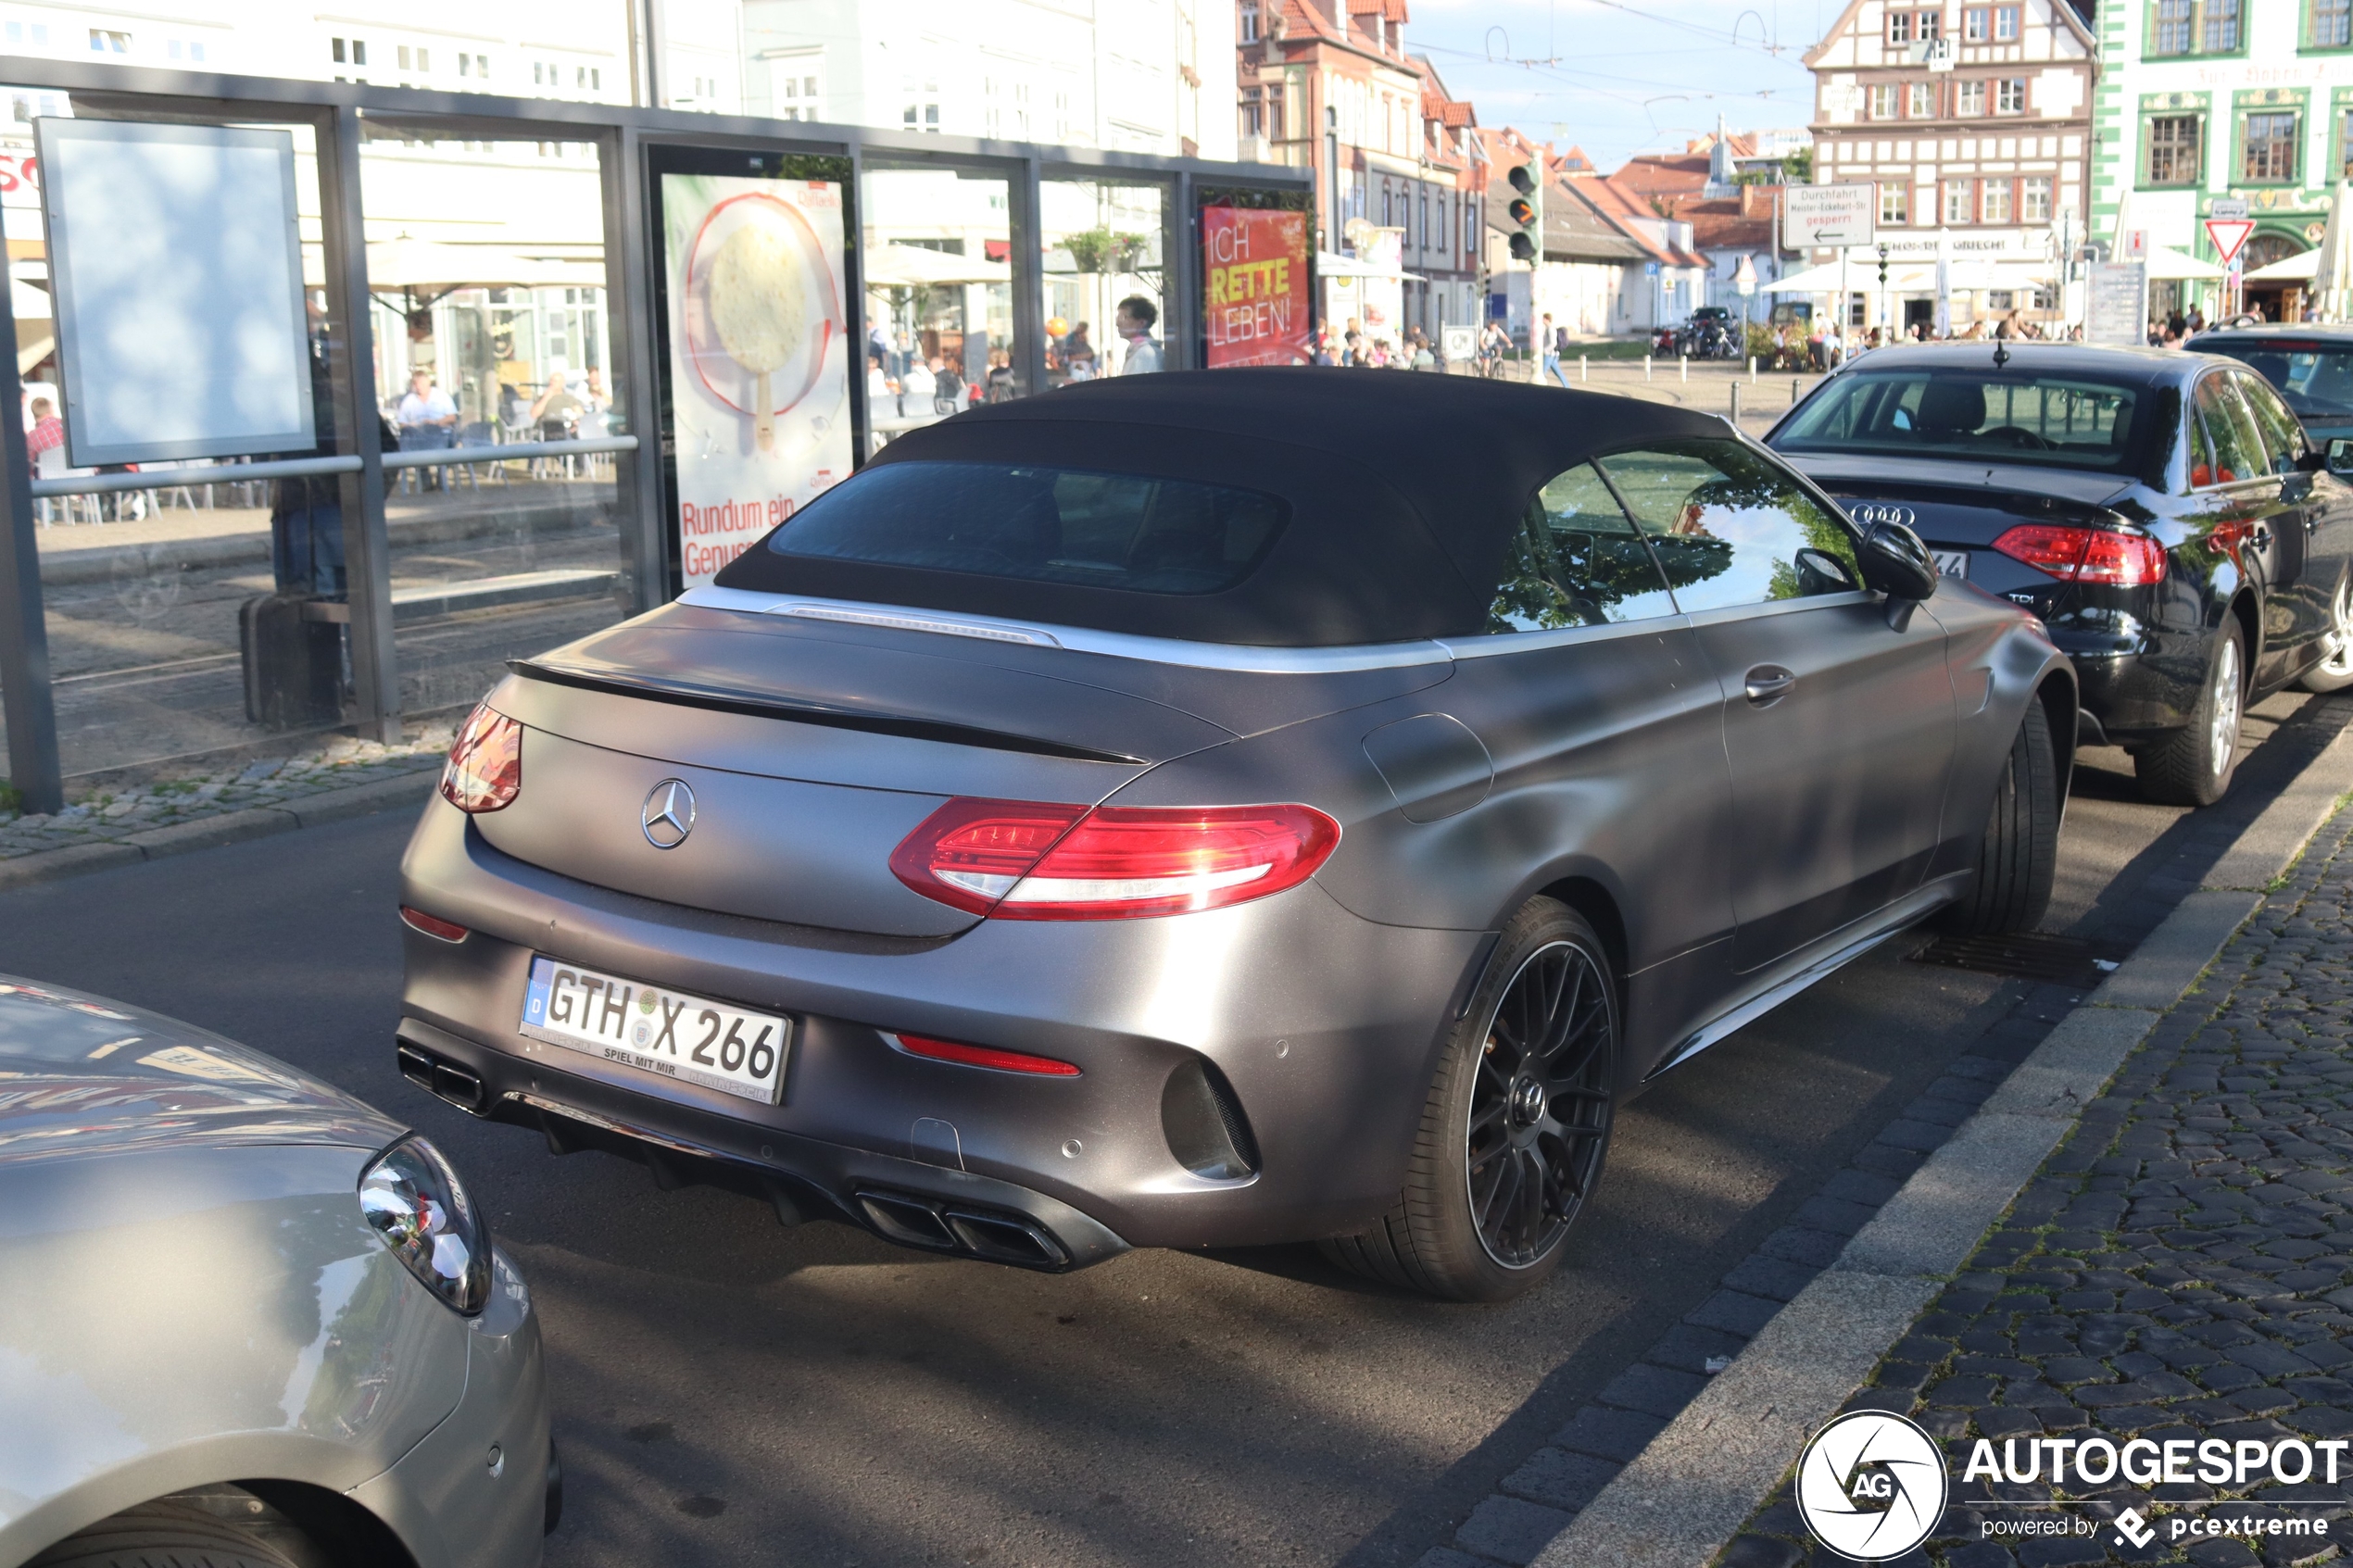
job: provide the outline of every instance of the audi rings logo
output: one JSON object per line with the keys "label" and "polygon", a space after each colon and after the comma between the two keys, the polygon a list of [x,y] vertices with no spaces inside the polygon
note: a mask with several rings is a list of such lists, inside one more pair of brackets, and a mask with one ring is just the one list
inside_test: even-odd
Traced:
{"label": "audi rings logo", "polygon": [[671,777],[656,784],[646,798],[641,813],[642,829],[647,841],[658,849],[672,849],[683,843],[691,832],[696,819],[696,802],[692,789],[682,780]]}
{"label": "audi rings logo", "polygon": [[1802,1517],[1818,1540],[1837,1555],[1853,1561],[1876,1562],[1898,1557],[1919,1546],[1932,1533],[1945,1510],[1949,1483],[1945,1461],[1937,1444],[1922,1428],[1902,1415],[1862,1410],[1835,1419],[1817,1432],[1799,1461],[1794,1497]]}
{"label": "audi rings logo", "polygon": [[1884,523],[1913,527],[1917,520],[1915,511],[1909,507],[1882,503],[1864,502],[1848,505],[1847,511],[1850,519],[1859,525],[1868,526]]}

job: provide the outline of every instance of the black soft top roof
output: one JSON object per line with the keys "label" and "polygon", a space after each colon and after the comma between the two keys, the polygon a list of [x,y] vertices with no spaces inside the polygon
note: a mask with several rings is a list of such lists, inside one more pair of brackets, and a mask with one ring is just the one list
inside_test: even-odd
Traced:
{"label": "black soft top roof", "polygon": [[747,551],[717,576],[720,586],[905,605],[1161,636],[1254,646],[1334,646],[1471,633],[1483,629],[1511,532],[1538,486],[1587,457],[1637,442],[1679,437],[1730,437],[1722,420],[1638,399],[1427,373],[1258,368],[1174,372],[1079,383],[1040,396],[979,408],[894,440],[868,466],[919,460],[1020,462],[1128,473],[1259,490],[1285,500],[1291,517],[1265,560],[1239,584],[1220,594],[1174,596],[788,555],[761,546]]}

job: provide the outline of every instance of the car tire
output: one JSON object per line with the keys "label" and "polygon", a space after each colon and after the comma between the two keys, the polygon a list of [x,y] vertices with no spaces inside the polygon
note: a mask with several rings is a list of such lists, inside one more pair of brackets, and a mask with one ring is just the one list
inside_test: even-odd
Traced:
{"label": "car tire", "polygon": [[59,1541],[30,1561],[24,1568],[305,1568],[310,1554],[292,1555],[240,1523],[168,1498],[123,1511]]}
{"label": "car tire", "polygon": [[1508,921],[1461,1021],[1451,1031],[1423,1109],[1397,1204],[1365,1232],[1322,1243],[1327,1257],[1358,1273],[1441,1300],[1493,1302],[1512,1298],[1537,1286],[1559,1267],[1572,1229],[1598,1185],[1612,1124],[1620,1038],[1617,982],[1606,947],[1583,916],[1556,900],[1539,897]]}
{"label": "car tire", "polygon": [[2235,770],[2237,739],[2244,710],[2246,662],[2244,634],[2234,618],[2230,618],[2216,637],[2208,670],[2188,725],[2135,754],[2136,773],[2142,796],[2153,803],[2196,807],[2210,805],[2226,795]]}
{"label": "car tire", "polygon": [[2056,747],[2041,697],[2032,697],[1995,787],[1990,816],[1981,842],[1975,872],[1968,891],[1944,916],[1944,927],[1958,935],[2014,934],[2034,930],[2047,909],[2054,887],[2061,807]]}
{"label": "car tire", "polygon": [[2296,684],[2307,692],[2328,695],[2353,685],[2353,578],[2340,583],[2333,601],[2331,625],[2323,639],[2328,651],[2323,658],[2299,676]]}

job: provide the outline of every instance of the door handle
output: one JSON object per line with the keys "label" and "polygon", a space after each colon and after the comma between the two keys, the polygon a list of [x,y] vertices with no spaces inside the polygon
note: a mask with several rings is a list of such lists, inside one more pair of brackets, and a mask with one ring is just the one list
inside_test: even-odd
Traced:
{"label": "door handle", "polygon": [[1744,679],[1744,696],[1751,705],[1761,708],[1773,705],[1795,687],[1796,680],[1794,674],[1783,668],[1772,665],[1760,665],[1750,669]]}

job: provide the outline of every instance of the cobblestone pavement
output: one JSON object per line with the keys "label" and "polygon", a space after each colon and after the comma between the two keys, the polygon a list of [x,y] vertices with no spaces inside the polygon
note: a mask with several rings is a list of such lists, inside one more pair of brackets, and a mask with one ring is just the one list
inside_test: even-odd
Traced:
{"label": "cobblestone pavement", "polygon": [[[2188,1562],[2205,1568],[2317,1563],[2353,1550],[2353,1463],[2299,1485],[2082,1485],[2070,1470],[2067,1486],[1962,1479],[1976,1439],[2126,1439],[2322,1440],[2353,1437],[2353,811],[2341,810],[2195,989],[2158,1023],[1950,1284],[1848,1406],[1907,1413],[1944,1442],[1954,1479],[1952,1506],[1927,1548],[1898,1561],[1954,1568],[2044,1568],[2112,1562]],[[1718,1560],[1723,1568],[1780,1568],[1841,1561],[1809,1541],[1785,1485]],[[2330,1536],[2174,1537],[2175,1524],[2211,1515],[2215,1520],[2327,1520]],[[2045,1539],[1987,1539],[1984,1525],[2051,1517],[2055,1499],[2100,1523],[2093,1534]],[[2130,1506],[2158,1531],[2137,1549],[2106,1524]]]}
{"label": "cobblestone pavement", "polygon": [[0,861],[53,849],[126,839],[134,834],[249,809],[281,805],[318,794],[439,768],[452,738],[452,720],[409,728],[400,744],[387,745],[338,734],[289,758],[258,760],[212,771],[193,771],[134,785],[107,786],[70,796],[66,809],[53,815],[20,814],[0,802]]}

